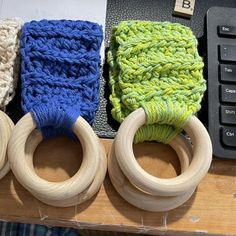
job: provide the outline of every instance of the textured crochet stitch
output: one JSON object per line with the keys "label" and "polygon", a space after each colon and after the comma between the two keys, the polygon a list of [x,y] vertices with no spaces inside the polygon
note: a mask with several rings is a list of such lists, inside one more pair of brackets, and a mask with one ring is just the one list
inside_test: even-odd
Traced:
{"label": "textured crochet stitch", "polygon": [[21,51],[22,61],[21,68],[22,90],[22,105],[24,112],[31,112],[37,124],[37,127],[41,129],[45,138],[51,137],[61,134],[71,135],[73,126],[78,117],[82,116],[90,123],[92,123],[99,103],[100,54],[100,48],[103,37],[102,27],[95,23],[86,21],[56,20],[43,20],[39,21],[33,21],[24,25],[22,29],[21,46]]}
{"label": "textured crochet stitch", "polygon": [[19,36],[22,23],[21,19],[4,19],[0,21],[0,109],[4,110],[6,106],[13,98],[15,94],[15,90],[17,83],[19,71]]}
{"label": "textured crochet stitch", "polygon": [[111,112],[115,120],[122,122],[133,110],[143,107],[146,113],[146,125],[140,128],[137,133],[134,141],[137,143],[146,140],[153,140],[165,143],[169,143],[174,137],[182,131],[182,128],[189,117],[197,112],[200,108],[200,103],[206,88],[206,84],[202,72],[204,64],[198,53],[197,46],[197,41],[191,30],[187,27],[177,23],[163,22],[137,21],[123,21],[118,25],[113,27],[108,56],[108,62],[110,66],[109,77],[109,83],[111,90],[110,100],[112,104],[113,108]]}

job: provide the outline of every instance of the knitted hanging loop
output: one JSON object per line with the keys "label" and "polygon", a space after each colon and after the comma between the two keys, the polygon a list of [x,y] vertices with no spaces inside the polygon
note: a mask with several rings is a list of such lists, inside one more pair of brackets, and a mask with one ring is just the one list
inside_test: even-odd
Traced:
{"label": "knitted hanging loop", "polygon": [[15,90],[17,83],[18,79],[19,67],[19,34],[21,27],[22,23],[22,19],[4,19],[0,21],[0,108],[4,110],[6,106],[13,98],[15,94]]}
{"label": "knitted hanging loop", "polygon": [[169,143],[177,134],[181,132],[183,126],[191,115],[196,113],[200,108],[200,103],[206,88],[206,83],[203,77],[202,72],[204,64],[197,50],[197,40],[189,28],[177,23],[140,21],[123,21],[117,26],[113,27],[112,34],[108,56],[108,60],[110,67],[110,81],[111,93],[110,100],[113,106],[112,115],[117,121],[121,122],[133,111],[142,106],[146,113],[146,125],[138,130],[136,135],[135,142],[140,142],[146,140],[155,140],[165,143]]}
{"label": "knitted hanging loop", "polygon": [[[22,22],[20,19],[2,19],[0,22],[0,109],[5,111],[7,105],[13,98],[15,94],[15,89],[17,84],[19,68],[19,56],[18,58],[19,50],[19,34]],[[11,120],[4,112],[0,111],[0,138],[1,142],[0,149],[0,179],[2,178],[9,172],[10,168],[7,158],[6,152],[9,139],[14,125]]]}
{"label": "knitted hanging loop", "polygon": [[51,21],[43,20],[39,22],[34,21],[25,24],[22,30],[21,46],[22,64],[21,70],[22,88],[22,105],[24,112],[31,112],[38,126],[42,131],[45,138],[62,134],[68,134],[71,130],[76,120],[80,115],[86,119],[90,124],[92,123],[99,103],[99,87],[100,65],[100,48],[103,37],[102,30],[100,26],[94,23],[82,21],[57,20]]}
{"label": "knitted hanging loop", "polygon": [[[189,28],[175,23],[164,22],[126,21],[113,28],[110,47],[108,54],[108,61],[110,65],[110,80],[111,94],[110,99],[113,106],[112,115],[117,121],[122,122],[118,131],[109,156],[108,169],[110,177],[114,186],[121,196],[130,203],[142,209],[150,211],[166,211],[180,206],[190,198],[196,187],[209,170],[212,158],[212,147],[210,138],[204,126],[194,115],[200,108],[200,104],[206,85],[202,75],[203,63],[197,51],[197,41]],[[170,144],[176,151],[181,163],[181,175],[170,179],[162,179],[151,175],[140,167],[133,153],[133,140],[137,142],[148,140],[153,140]],[[189,136],[194,149],[188,141],[179,134],[184,129]]]}
{"label": "knitted hanging loop", "polygon": [[[100,48],[103,38],[102,27],[95,23],[86,21],[56,20],[42,20],[27,23],[22,27],[21,48],[22,63],[21,68],[22,90],[22,108],[26,114],[17,124],[10,139],[8,152],[12,170],[19,182],[37,198],[49,205],[64,207],[79,204],[93,196],[99,189],[105,176],[106,170],[106,162],[105,153],[96,135],[89,124],[93,122],[99,102],[100,54]],[[35,172],[32,162],[34,150],[42,139],[52,137],[63,134],[71,136],[74,132],[81,142],[83,153],[83,160],[80,168],[76,174],[71,178],[63,182],[57,183],[49,182],[39,177]],[[34,138],[29,138],[30,133],[34,131]],[[42,133],[35,132],[35,128],[41,129]],[[23,150],[28,150],[27,153]]]}

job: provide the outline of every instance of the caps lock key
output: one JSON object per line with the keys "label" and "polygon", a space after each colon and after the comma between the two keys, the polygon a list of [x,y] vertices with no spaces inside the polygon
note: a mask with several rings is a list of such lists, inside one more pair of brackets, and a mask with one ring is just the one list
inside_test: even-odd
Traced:
{"label": "caps lock key", "polygon": [[221,101],[223,102],[236,103],[236,85],[221,85]]}

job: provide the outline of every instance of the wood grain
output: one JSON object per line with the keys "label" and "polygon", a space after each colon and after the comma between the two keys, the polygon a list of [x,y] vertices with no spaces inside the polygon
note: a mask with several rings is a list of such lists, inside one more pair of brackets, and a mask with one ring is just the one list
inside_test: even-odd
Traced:
{"label": "wood grain", "polygon": [[[178,235],[185,235],[191,233],[191,235],[208,234],[236,235],[236,161],[232,160],[224,160],[214,159],[209,172],[200,184],[196,192],[189,201],[182,206],[172,211],[161,213],[152,213],[137,209],[122,199],[115,191],[108,177],[105,178],[104,184],[97,195],[90,200],[79,206],[64,208],[51,207],[44,204],[37,200],[20,185],[10,173],[0,181],[1,185],[0,192],[0,219],[18,222],[23,222],[62,226],[72,226],[70,227],[98,230],[120,231],[153,234]],[[80,164],[77,156],[82,157],[80,145],[76,142],[65,138],[58,138],[42,142],[38,147],[34,156],[34,164],[39,175],[48,180],[55,181],[61,181],[70,178],[76,171]],[[149,172],[158,177],[172,177],[179,173],[179,164],[178,159],[173,150],[168,146],[151,142],[135,145],[134,150],[139,163]],[[108,152],[113,140],[102,140]]]}

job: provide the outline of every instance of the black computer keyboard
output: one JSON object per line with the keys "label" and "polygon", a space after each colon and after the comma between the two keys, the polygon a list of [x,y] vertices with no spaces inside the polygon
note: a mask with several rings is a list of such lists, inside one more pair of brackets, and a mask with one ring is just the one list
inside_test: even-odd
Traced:
{"label": "black computer keyboard", "polygon": [[207,11],[207,24],[206,28],[207,36],[207,61],[208,83],[208,128],[210,136],[212,140],[213,148],[213,152],[215,156],[225,158],[231,158],[236,159],[236,8],[212,7]]}

